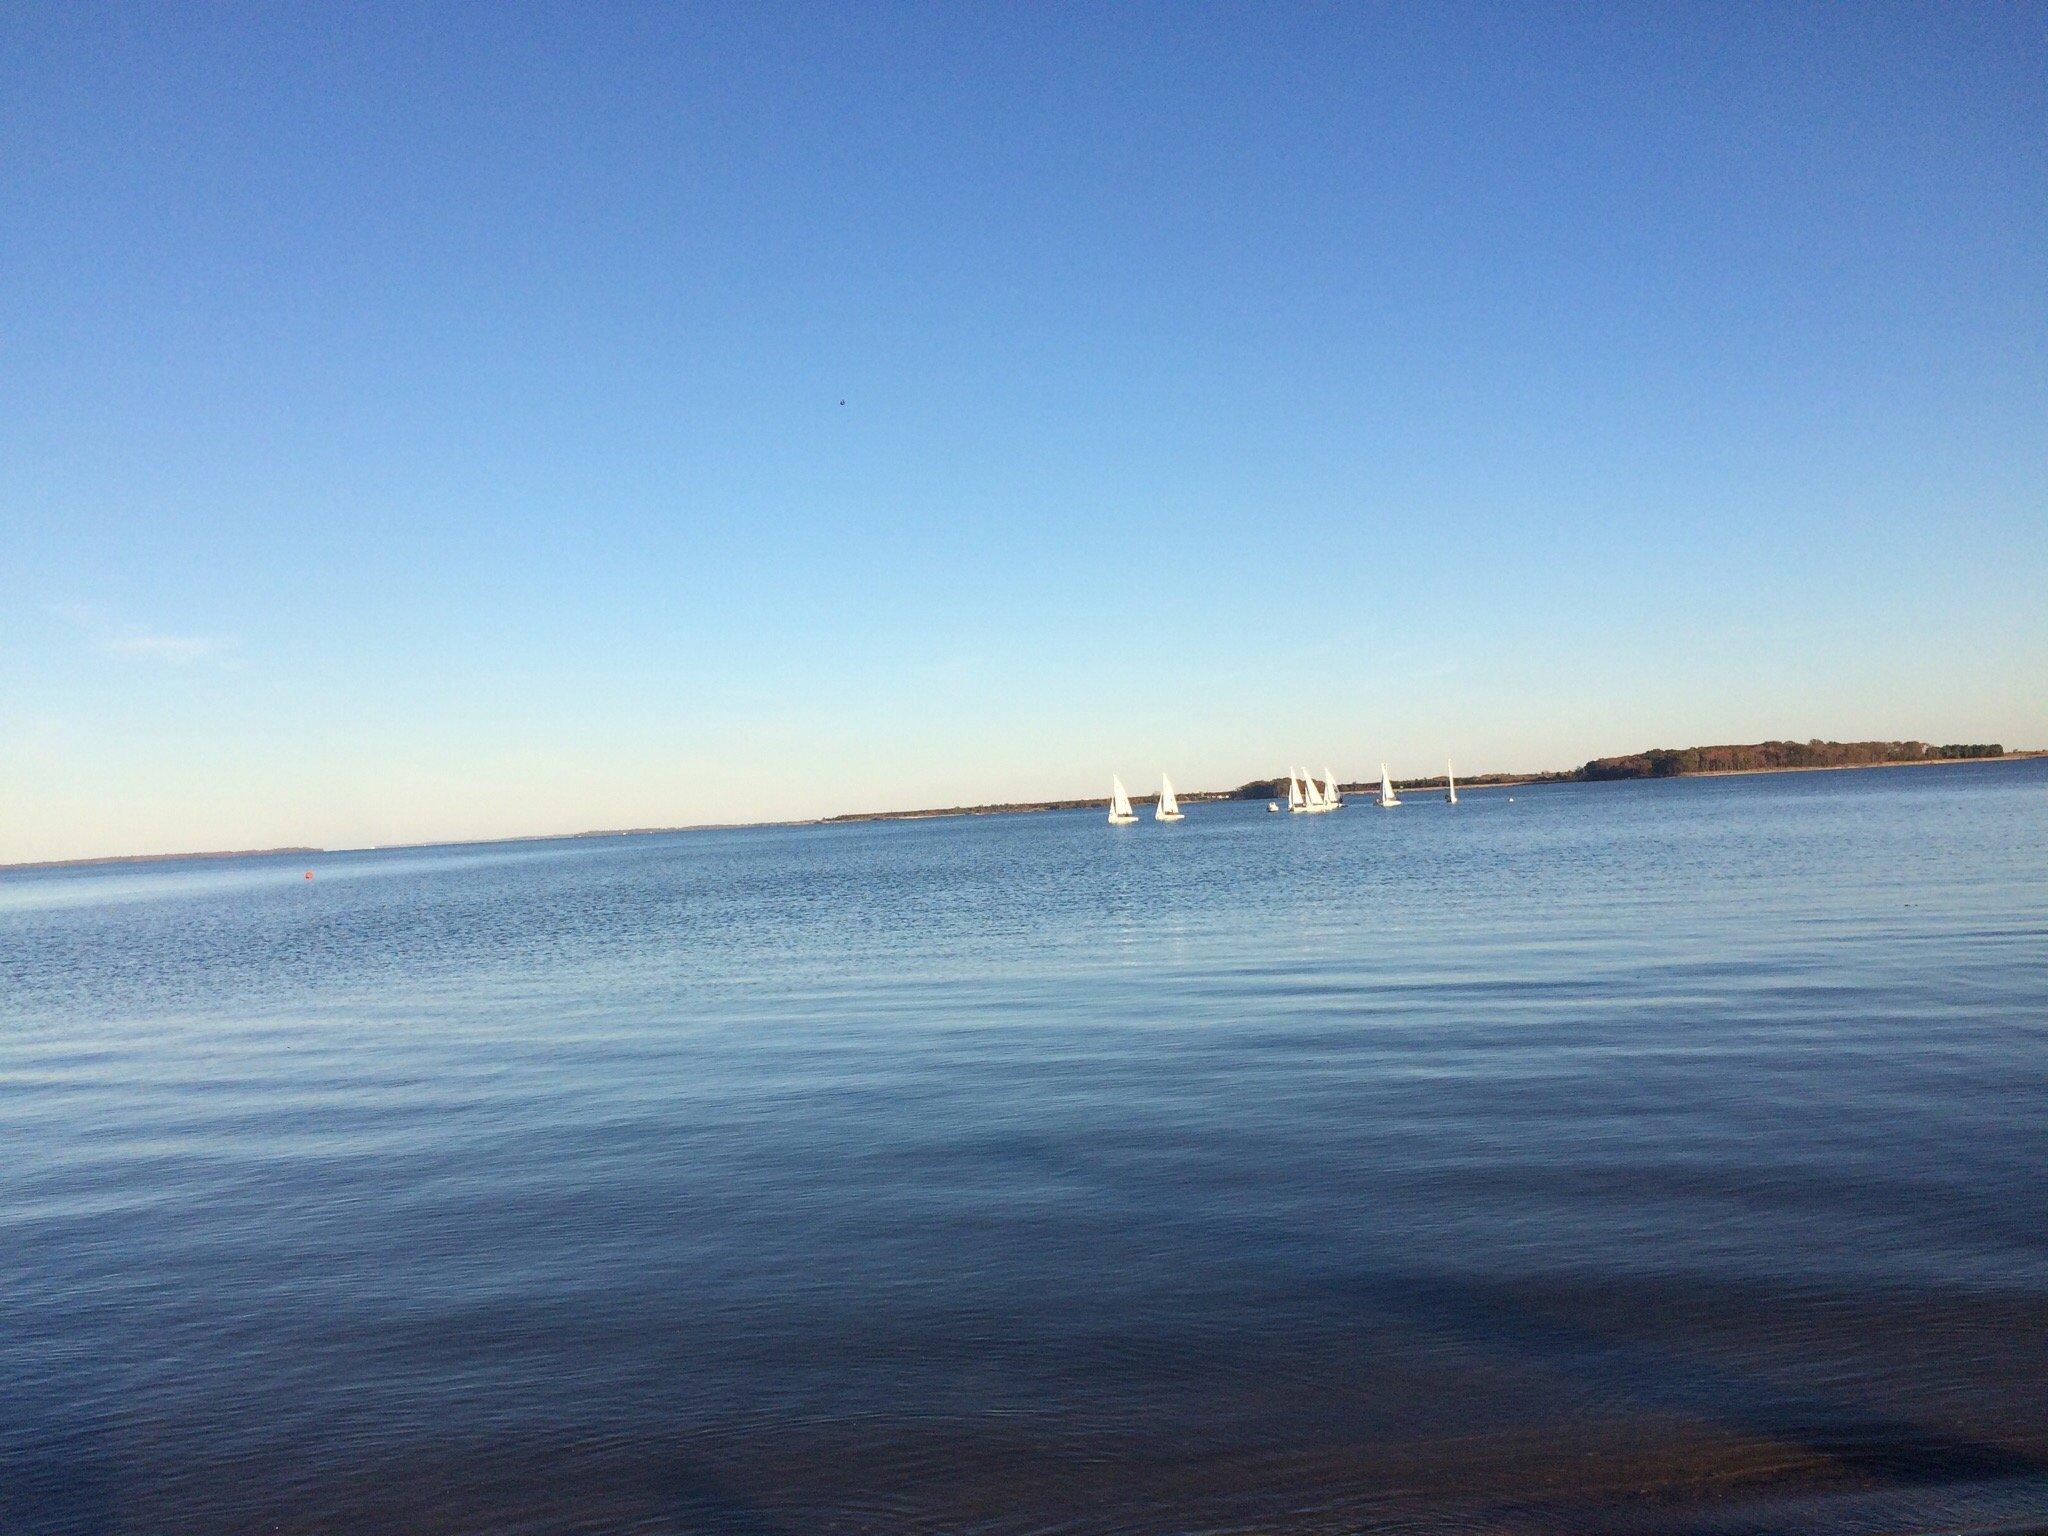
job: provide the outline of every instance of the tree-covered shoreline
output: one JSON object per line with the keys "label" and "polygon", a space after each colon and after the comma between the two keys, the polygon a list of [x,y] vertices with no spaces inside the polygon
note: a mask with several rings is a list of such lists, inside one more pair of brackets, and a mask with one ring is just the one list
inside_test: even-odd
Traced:
{"label": "tree-covered shoreline", "polygon": [[1633,754],[1592,760],[1570,777],[1589,781],[1815,768],[1832,768],[2002,757],[2006,751],[2001,744],[1960,744],[1936,745],[1918,741],[1840,743],[1815,739],[1805,742],[1780,741],[1674,749],[1654,748]]}

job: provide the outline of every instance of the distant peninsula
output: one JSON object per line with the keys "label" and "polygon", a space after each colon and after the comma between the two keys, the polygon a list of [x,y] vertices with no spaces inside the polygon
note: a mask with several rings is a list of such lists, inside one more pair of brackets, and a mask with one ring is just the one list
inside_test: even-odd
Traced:
{"label": "distant peninsula", "polygon": [[[1722,774],[1742,774],[1894,766],[1973,760],[2029,758],[2048,755],[2038,751],[2009,751],[1998,743],[1935,745],[1918,741],[1832,742],[1815,739],[1805,742],[1780,741],[1681,748],[1653,748],[1632,754],[1593,759],[1577,769],[1459,776],[1460,789]],[[1102,796],[1092,798],[994,804],[916,810],[850,813],[827,818],[830,822],[894,820],[1093,808],[1105,803]],[[1288,780],[1284,777],[1248,781],[1231,789],[1177,793],[1182,804],[1231,800],[1285,800]],[[1447,781],[1440,775],[1393,781],[1398,790],[1442,789]],[[1346,794],[1377,792],[1377,781],[1362,781],[1338,786]],[[1155,803],[1157,795],[1132,795],[1133,804]]]}
{"label": "distant peninsula", "polygon": [[2033,753],[2008,753],[2001,744],[1954,744],[1937,746],[1918,741],[1841,743],[1813,740],[1803,743],[1784,741],[1678,749],[1656,748],[1630,755],[1592,760],[1570,777],[1586,780],[1670,777],[1697,774],[1717,774],[1882,766],[2037,755]]}

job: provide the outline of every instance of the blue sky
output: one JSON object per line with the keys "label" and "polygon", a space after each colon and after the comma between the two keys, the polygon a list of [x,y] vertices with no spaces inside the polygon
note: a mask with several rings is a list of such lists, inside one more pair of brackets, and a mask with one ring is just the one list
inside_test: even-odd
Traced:
{"label": "blue sky", "polygon": [[79,7],[25,4],[0,16],[0,860],[208,847],[453,838],[1101,793],[1109,775],[1219,786],[1305,760],[1343,773],[1562,766],[1614,750],[1790,735],[2048,742],[2048,350],[2048,8],[1680,6]]}

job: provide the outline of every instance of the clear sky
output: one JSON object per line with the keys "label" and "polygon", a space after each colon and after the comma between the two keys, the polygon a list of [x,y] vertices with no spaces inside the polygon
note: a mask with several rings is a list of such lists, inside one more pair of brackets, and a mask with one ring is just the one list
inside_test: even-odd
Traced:
{"label": "clear sky", "polygon": [[1105,793],[1108,778],[1219,787],[1303,761],[1343,774],[1553,767],[1639,747],[1782,737],[2048,741],[2048,6],[1822,5],[77,6],[29,0],[0,9],[0,860],[181,849],[456,838]]}

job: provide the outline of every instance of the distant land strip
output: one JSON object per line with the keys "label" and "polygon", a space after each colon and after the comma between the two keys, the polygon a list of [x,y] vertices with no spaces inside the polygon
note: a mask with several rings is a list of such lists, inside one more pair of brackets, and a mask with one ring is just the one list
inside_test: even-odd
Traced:
{"label": "distant land strip", "polygon": [[[1576,769],[1544,772],[1475,774],[1457,779],[1460,790],[1521,785],[1906,766],[1962,761],[2017,760],[2048,757],[2048,749],[2008,750],[1996,743],[1935,745],[1917,741],[1842,743],[1814,740],[1803,743],[1784,741],[1674,749],[1656,748],[1628,755],[1595,759]],[[517,835],[480,839],[375,845],[376,850],[469,847],[578,840],[583,838],[648,836],[687,831],[851,823],[1100,808],[1107,796],[1088,798],[1002,803],[942,808],[844,813],[815,820],[714,823]],[[327,849],[308,845],[258,849],[156,853],[0,863],[0,872],[60,868],[311,855],[372,849]],[[1285,799],[1286,777],[1248,781],[1232,789],[1178,792],[1180,803]],[[1396,789],[1415,791],[1445,788],[1444,776],[1393,780]],[[1345,795],[1377,792],[1376,780],[1339,784]],[[1157,803],[1155,794],[1131,796],[1133,805]]]}
{"label": "distant land strip", "polygon": [[176,861],[217,860],[315,854],[327,851],[315,846],[284,846],[268,848],[231,850],[212,850],[100,856],[0,864],[0,870],[24,870],[50,868],[86,868],[94,866],[140,864]]}
{"label": "distant land strip", "polygon": [[[1460,788],[1512,787],[1517,785],[1901,766],[1944,762],[2025,759],[2048,755],[2046,750],[2007,750],[1999,743],[1935,745],[1917,741],[1842,743],[1814,740],[1803,743],[1784,741],[1674,749],[1657,748],[1622,756],[1595,759],[1576,769],[1515,774],[1478,774],[1457,779]],[[1106,804],[1106,796],[1092,798],[994,804],[936,809],[849,813],[825,819],[834,823],[1094,808]],[[1248,781],[1232,789],[1177,793],[1180,803],[1285,799],[1288,780],[1284,777]],[[1440,776],[1392,780],[1396,790],[1444,789],[1448,780]],[[1377,792],[1377,780],[1339,784],[1344,795]],[[1133,805],[1157,803],[1157,794],[1131,795]]]}

